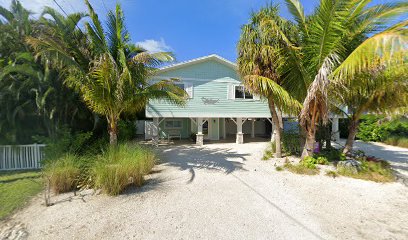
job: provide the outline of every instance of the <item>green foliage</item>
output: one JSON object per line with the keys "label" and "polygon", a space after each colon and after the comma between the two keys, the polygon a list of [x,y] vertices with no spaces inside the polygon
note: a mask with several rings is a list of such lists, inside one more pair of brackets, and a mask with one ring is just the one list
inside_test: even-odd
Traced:
{"label": "green foliage", "polygon": [[329,149],[323,149],[321,152],[314,154],[315,159],[316,158],[322,158],[329,162],[336,161],[342,161],[346,160],[346,156],[341,150],[333,148]]}
{"label": "green foliage", "polygon": [[397,117],[388,121],[384,116],[380,115],[364,115],[361,119],[357,135],[358,139],[365,141],[387,141],[393,145],[397,144],[401,138],[402,146],[404,141],[404,137],[408,136],[408,120],[404,117]]}
{"label": "green foliage", "polygon": [[37,171],[8,171],[6,172],[0,171],[0,220],[4,219],[11,214],[16,210],[24,206],[30,199],[32,197],[38,194],[43,188],[43,180],[41,176],[41,172]]}
{"label": "green foliage", "polygon": [[107,152],[101,155],[92,168],[92,174],[94,181],[95,188],[101,188],[106,193],[110,195],[117,195],[122,192],[125,188],[131,184],[138,186],[142,186],[144,179],[144,175],[148,174],[155,164],[156,158],[155,154],[149,149],[140,145],[120,144],[116,147],[110,147]]}
{"label": "green foliage", "polygon": [[357,172],[351,171],[345,168],[341,168],[337,170],[338,174],[354,178],[368,180],[378,182],[391,182],[395,181],[395,178],[391,169],[390,165],[385,161],[376,162],[374,161],[368,161],[361,159],[360,158],[361,164],[361,170]]}
{"label": "green foliage", "polygon": [[88,147],[88,143],[92,136],[92,132],[87,132],[83,133],[79,132],[73,133],[67,128],[62,128],[58,133],[57,138],[35,137],[36,141],[47,144],[44,150],[45,156],[44,162],[56,159],[62,157],[65,153],[69,153],[75,155],[83,154]]}
{"label": "green foliage", "polygon": [[285,163],[284,168],[291,172],[298,174],[311,175],[315,175],[319,174],[320,170],[316,167],[308,167],[301,163],[297,164]]}
{"label": "green foliage", "polygon": [[276,166],[275,170],[276,168],[276,171],[283,171],[284,169],[284,168],[280,166]]}
{"label": "green foliage", "polygon": [[300,155],[302,147],[301,144],[301,137],[299,133],[294,131],[283,131],[282,134],[282,149],[286,154],[287,155]]}
{"label": "green foliage", "polygon": [[270,142],[269,148],[265,149],[264,154],[262,158],[262,160],[269,160],[269,159],[274,157],[274,154],[276,150],[276,143],[274,142]]}
{"label": "green foliage", "polygon": [[136,125],[134,121],[130,120],[120,120],[118,124],[118,137],[120,141],[126,141],[133,140],[136,136]]}
{"label": "green foliage", "polygon": [[305,158],[301,160],[299,164],[304,166],[304,167],[312,169],[316,169],[317,167],[316,168],[317,161],[316,159],[310,156],[309,156],[305,157]]}
{"label": "green foliage", "polygon": [[76,156],[70,154],[66,154],[66,155],[59,158],[53,161],[48,162],[45,166],[44,170],[45,178],[49,181],[50,187],[56,194],[67,192],[73,190],[78,182],[81,171],[80,170],[80,166],[78,160]]}

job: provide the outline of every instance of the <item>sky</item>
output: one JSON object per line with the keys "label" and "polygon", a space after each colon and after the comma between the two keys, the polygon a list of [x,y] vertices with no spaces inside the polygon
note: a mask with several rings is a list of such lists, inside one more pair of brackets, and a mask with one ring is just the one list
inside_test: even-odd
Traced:
{"label": "sky", "polygon": [[[130,33],[132,42],[136,43],[150,51],[170,51],[175,54],[177,61],[183,61],[212,54],[216,54],[231,61],[235,61],[237,56],[236,51],[236,46],[240,33],[240,27],[248,21],[250,13],[271,2],[267,0],[119,0],[125,15],[127,27]],[[60,11],[59,5],[67,13],[86,11],[86,7],[83,0],[21,0],[23,6],[38,15],[44,6],[50,6]],[[106,0],[90,0],[101,19],[105,18],[108,10],[115,8],[116,1]],[[312,13],[319,1],[318,0],[301,0],[306,14]],[[283,0],[271,1],[280,5],[282,17],[291,18]],[[6,8],[10,6],[11,0],[0,0],[0,5]],[[389,0],[373,0],[372,4],[393,2]]]}

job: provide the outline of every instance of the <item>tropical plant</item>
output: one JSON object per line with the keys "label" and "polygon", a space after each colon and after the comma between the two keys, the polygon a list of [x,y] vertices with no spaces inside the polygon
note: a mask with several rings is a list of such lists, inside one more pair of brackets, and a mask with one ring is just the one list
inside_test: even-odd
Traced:
{"label": "tropical plant", "polygon": [[[39,38],[29,38],[29,42],[40,56],[50,61],[65,72],[65,83],[79,93],[86,104],[92,111],[105,117],[108,123],[108,130],[111,144],[117,144],[118,121],[122,113],[134,113],[143,109],[147,103],[149,99],[165,99],[178,104],[183,104],[186,94],[183,90],[174,85],[174,80],[165,80],[154,82],[150,80],[155,71],[155,67],[165,62],[174,60],[171,54],[162,52],[156,53],[150,53],[130,43],[130,38],[125,26],[123,11],[118,3],[115,11],[109,11],[107,16],[106,31],[102,28],[102,24],[91,5],[86,1],[91,21],[86,23],[86,34],[75,27],[83,15],[79,14],[72,16],[77,22],[66,20],[62,26],[69,25],[63,30],[58,22],[61,17],[56,13],[46,12],[54,17],[55,25],[60,30],[49,32]],[[74,39],[66,40],[65,36],[69,34],[73,35]]]}
{"label": "tropical plant", "polygon": [[258,94],[267,99],[274,127],[274,141],[276,146],[275,157],[281,157],[282,147],[281,148],[282,118],[282,111],[289,114],[297,114],[300,110],[301,104],[295,99],[281,86],[284,78],[282,72],[283,65],[287,58],[281,54],[281,49],[287,46],[287,40],[279,37],[275,30],[280,29],[291,41],[296,42],[295,26],[290,22],[279,17],[277,6],[268,6],[263,8],[258,12],[252,14],[248,24],[243,26],[240,39],[238,45],[238,69],[244,84],[252,93]]}
{"label": "tropical plant", "polygon": [[355,81],[338,82],[332,85],[335,90],[332,91],[338,99],[340,104],[348,106],[350,117],[349,133],[343,153],[351,152],[356,135],[362,115],[367,112],[374,113],[384,113],[391,114],[403,111],[403,108],[407,108],[408,104],[408,68],[406,64],[402,66],[390,67],[383,69],[373,70],[355,76]]}
{"label": "tropical plant", "polygon": [[406,12],[408,8],[408,2],[398,2],[368,6],[370,0],[361,1],[349,0],[321,0],[319,5],[310,16],[305,16],[302,4],[297,0],[286,0],[287,5],[296,22],[297,37],[291,37],[279,22],[279,19],[270,18],[267,22],[270,30],[274,32],[276,39],[282,39],[286,44],[279,49],[280,58],[275,56],[277,60],[284,59],[282,71],[283,81],[282,86],[300,101],[303,101],[303,107],[299,116],[300,124],[306,136],[305,145],[301,157],[312,156],[313,147],[318,123],[327,124],[329,115],[328,89],[331,82],[349,81],[356,82],[355,76],[381,66],[388,67],[403,62],[407,58],[403,56],[408,47],[407,21],[403,21],[387,28],[390,19]]}

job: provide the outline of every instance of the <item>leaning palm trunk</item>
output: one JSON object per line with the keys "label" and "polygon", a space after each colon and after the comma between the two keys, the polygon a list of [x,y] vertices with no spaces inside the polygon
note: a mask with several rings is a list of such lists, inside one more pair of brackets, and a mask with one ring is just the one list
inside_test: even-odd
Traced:
{"label": "leaning palm trunk", "polygon": [[274,127],[274,131],[275,137],[274,141],[275,143],[275,156],[276,158],[280,158],[282,157],[281,140],[281,133],[282,133],[281,129],[281,125],[279,119],[279,118],[273,99],[269,99],[268,102],[272,118],[272,120]]}
{"label": "leaning palm trunk", "polygon": [[305,139],[305,145],[302,152],[302,158],[313,155],[313,149],[315,141],[316,127],[317,123],[321,120],[324,126],[328,121],[328,107],[327,94],[329,83],[329,76],[331,72],[332,68],[334,64],[337,60],[336,56],[332,55],[325,58],[322,65],[309,88],[307,95],[304,101],[302,110],[300,114],[300,124],[306,134]]}
{"label": "leaning palm trunk", "polygon": [[348,137],[346,142],[345,147],[343,150],[343,153],[348,153],[352,151],[355,137],[356,137],[357,132],[359,123],[358,118],[357,118],[353,116],[351,122],[349,126],[349,132]]}

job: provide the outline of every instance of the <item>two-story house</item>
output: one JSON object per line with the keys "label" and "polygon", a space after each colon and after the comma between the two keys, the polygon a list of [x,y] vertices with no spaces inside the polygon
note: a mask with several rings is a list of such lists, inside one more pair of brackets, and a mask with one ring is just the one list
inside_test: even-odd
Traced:
{"label": "two-story house", "polygon": [[176,78],[180,80],[180,87],[184,88],[189,97],[185,106],[180,107],[163,100],[150,101],[146,108],[146,118],[153,118],[153,124],[149,131],[153,139],[172,137],[188,138],[192,135],[196,135],[196,143],[201,146],[205,139],[212,140],[226,139],[233,136],[238,144],[244,143],[244,138],[270,135],[272,131],[271,117],[267,102],[259,97],[251,95],[242,84],[237,72],[236,64],[216,55],[210,55],[188,61],[179,63],[161,68],[155,78],[160,79]]}

